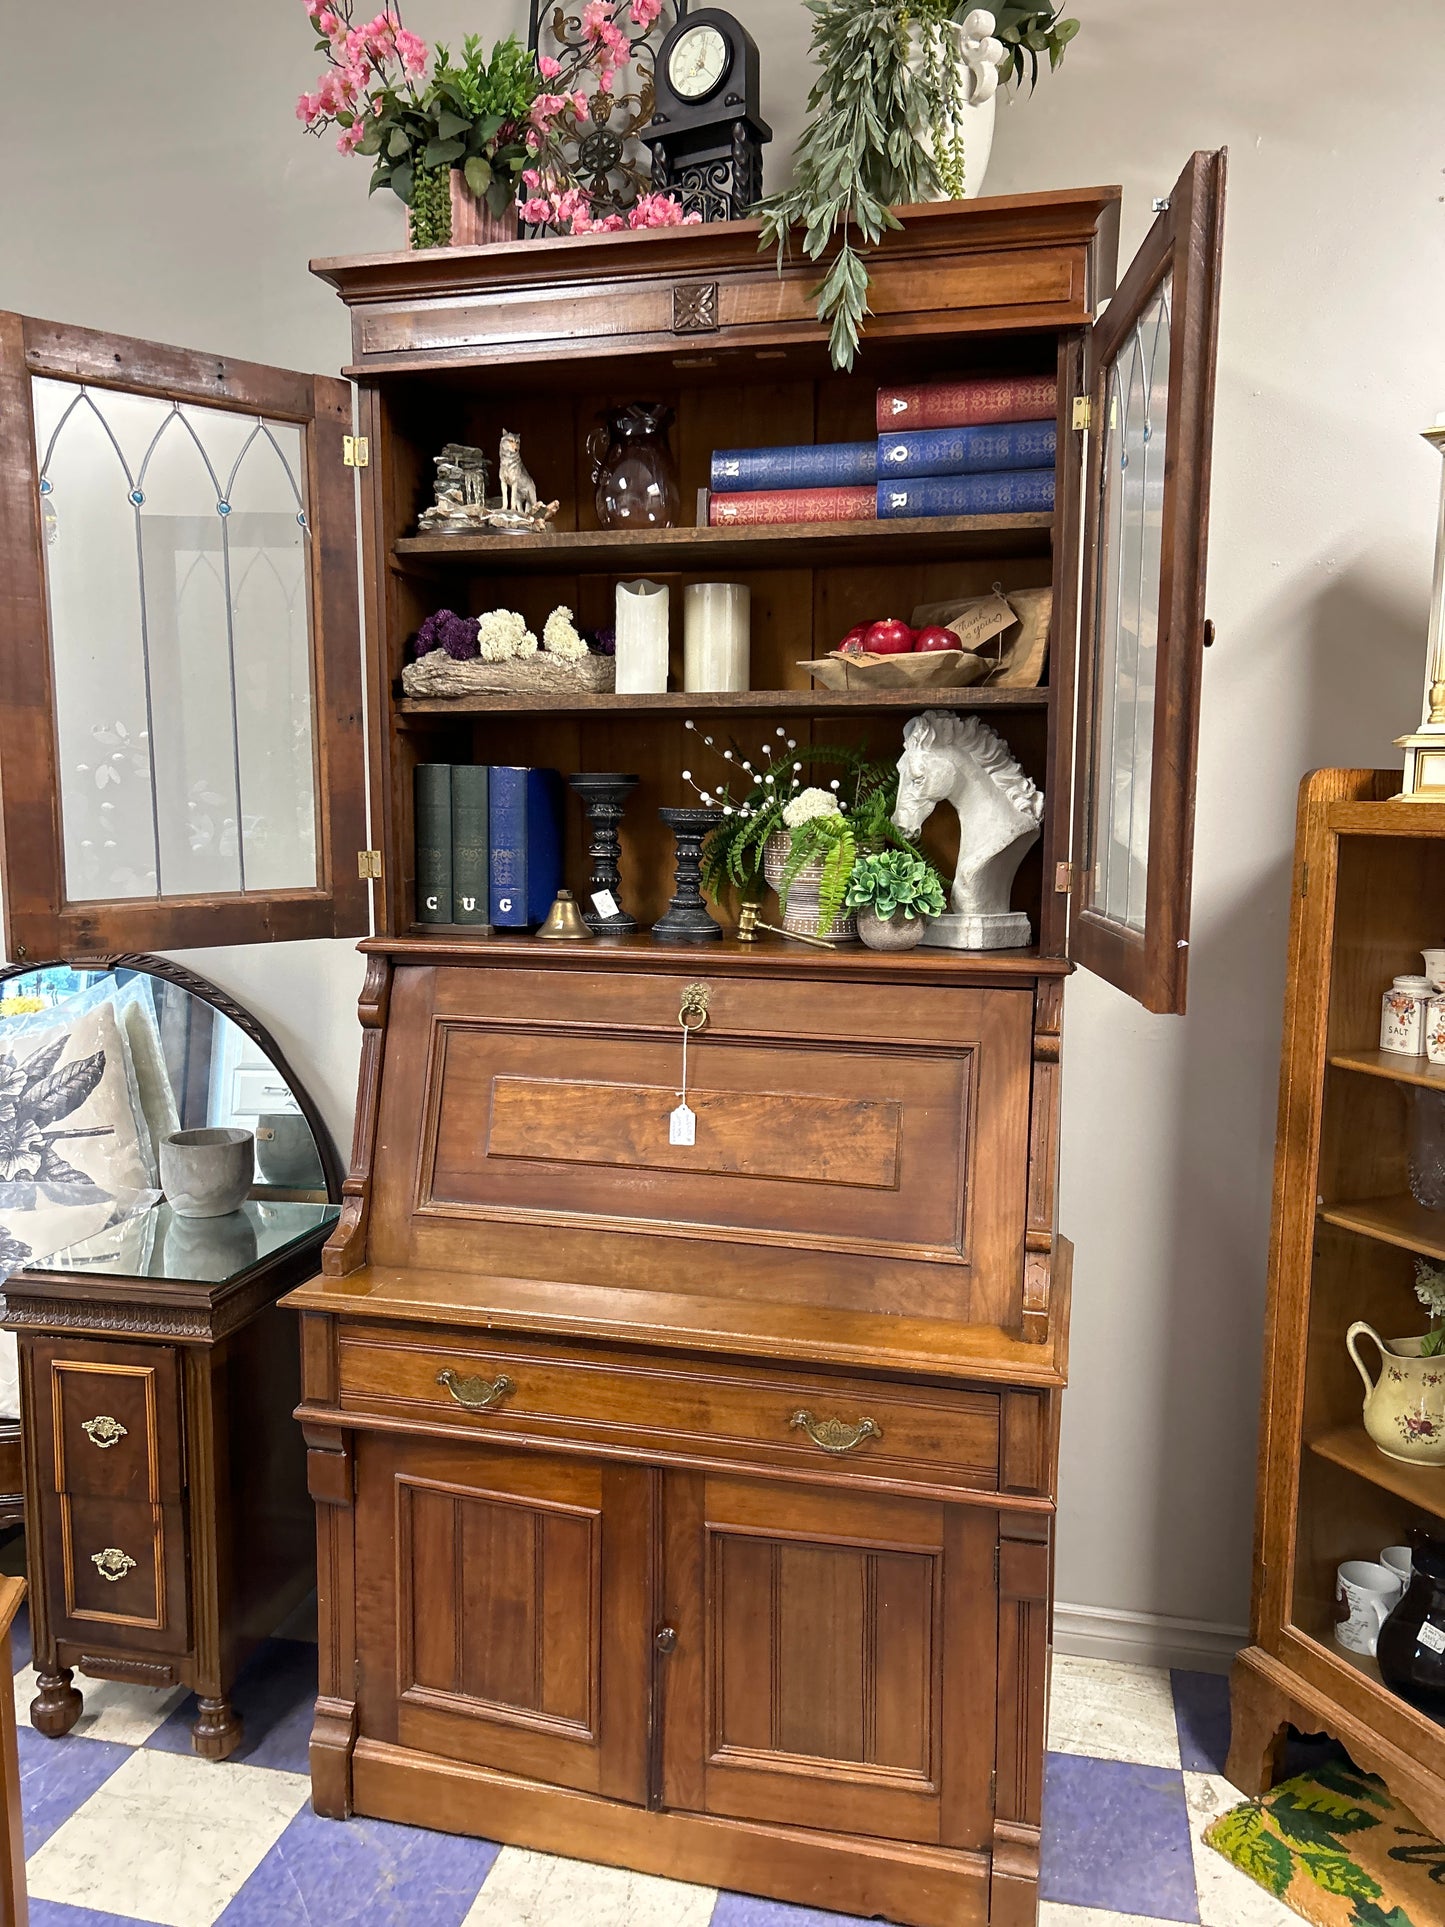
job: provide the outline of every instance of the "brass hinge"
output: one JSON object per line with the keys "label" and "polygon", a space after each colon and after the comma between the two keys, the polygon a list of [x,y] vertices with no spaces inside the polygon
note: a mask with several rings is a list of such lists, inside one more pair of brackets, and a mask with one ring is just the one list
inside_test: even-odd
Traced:
{"label": "brass hinge", "polygon": [[1088,395],[1078,395],[1073,398],[1072,411],[1072,428],[1076,431],[1086,431],[1092,428],[1092,401]]}
{"label": "brass hinge", "polygon": [[358,875],[363,880],[381,880],[383,874],[381,852],[374,850],[358,852]]}
{"label": "brass hinge", "polygon": [[1301,874],[1301,898],[1307,897],[1309,884],[1309,865],[1307,860],[1302,863]]}
{"label": "brass hinge", "polygon": [[990,1811],[996,1811],[997,1801],[997,1768],[991,1768],[989,1783],[989,1805]]}
{"label": "brass hinge", "polygon": [[995,1589],[1001,1584],[1001,1541],[996,1540],[993,1552],[993,1573]]}
{"label": "brass hinge", "polygon": [[343,437],[343,459],[345,467],[364,468],[369,465],[369,441],[367,437],[347,435]]}
{"label": "brass hinge", "polygon": [[1060,862],[1056,864],[1054,889],[1056,894],[1072,894],[1073,878],[1072,865],[1068,862]]}

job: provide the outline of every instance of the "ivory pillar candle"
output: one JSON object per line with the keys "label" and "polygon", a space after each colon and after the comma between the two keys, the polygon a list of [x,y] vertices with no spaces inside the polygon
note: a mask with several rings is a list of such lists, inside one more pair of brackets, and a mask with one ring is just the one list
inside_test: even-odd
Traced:
{"label": "ivory pillar candle", "polygon": [[619,584],[616,593],[616,691],[620,694],[653,694],[666,692],[668,676],[670,592],[668,586],[645,580]]}
{"label": "ivory pillar candle", "polygon": [[751,591],[746,585],[731,583],[701,583],[688,586],[684,593],[684,687],[687,692],[740,692],[749,690]]}

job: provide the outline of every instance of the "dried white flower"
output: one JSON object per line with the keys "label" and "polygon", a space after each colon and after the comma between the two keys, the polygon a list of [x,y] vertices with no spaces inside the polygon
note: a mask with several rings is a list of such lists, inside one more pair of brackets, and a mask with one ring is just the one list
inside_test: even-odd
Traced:
{"label": "dried white flower", "polygon": [[1434,1264],[1424,1258],[1416,1261],[1416,1296],[1431,1316],[1432,1321],[1445,1323],[1445,1266]]}
{"label": "dried white flower", "polygon": [[783,819],[788,828],[796,829],[804,823],[818,818],[840,814],[837,799],[829,792],[814,787],[802,791],[783,808]]}
{"label": "dried white flower", "polygon": [[576,661],[584,659],[589,653],[586,643],[575,627],[572,609],[559,605],[548,618],[543,631],[543,647],[547,653],[562,659]]}
{"label": "dried white flower", "polygon": [[528,629],[524,618],[516,612],[498,609],[480,617],[478,631],[478,652],[481,660],[493,663],[505,662],[518,656],[535,652],[537,645],[536,637]]}

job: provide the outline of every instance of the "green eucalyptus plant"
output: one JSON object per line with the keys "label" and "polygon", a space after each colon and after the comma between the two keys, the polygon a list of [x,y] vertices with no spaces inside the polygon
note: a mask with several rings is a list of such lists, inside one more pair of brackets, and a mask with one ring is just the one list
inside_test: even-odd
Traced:
{"label": "green eucalyptus plant", "polygon": [[[958,199],[964,189],[962,142],[954,118],[966,64],[948,27],[962,23],[975,8],[949,0],[806,0],[813,19],[812,46],[819,72],[808,99],[808,120],[795,153],[793,185],[760,205],[762,249],[777,249],[780,265],[786,260],[794,229],[801,229],[803,254],[818,262],[836,242],[836,251],[814,295],[820,320],[829,325],[833,366],[851,370],[867,313],[870,278],[864,254],[901,225],[894,208],[942,195]],[[1006,1],[997,9],[995,34],[1007,51],[1000,78],[1019,80],[1027,64],[1032,88],[1043,51],[1056,68],[1080,24],[1058,10]]]}
{"label": "green eucalyptus plant", "polygon": [[869,909],[884,923],[899,912],[910,922],[924,916],[936,917],[944,913],[945,897],[941,878],[931,863],[915,850],[889,849],[858,856],[847,884],[845,902],[849,910]]}

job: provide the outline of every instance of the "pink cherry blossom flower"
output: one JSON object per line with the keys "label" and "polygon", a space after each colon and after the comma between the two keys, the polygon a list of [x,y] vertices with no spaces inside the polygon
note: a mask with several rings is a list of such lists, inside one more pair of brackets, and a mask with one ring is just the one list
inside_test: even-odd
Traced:
{"label": "pink cherry blossom flower", "polygon": [[554,80],[562,73],[561,62],[549,55],[538,55],[538,67],[543,79]]}
{"label": "pink cherry blossom flower", "polygon": [[645,30],[651,27],[658,17],[661,11],[662,0],[632,0],[631,9],[631,18],[636,26]]}

